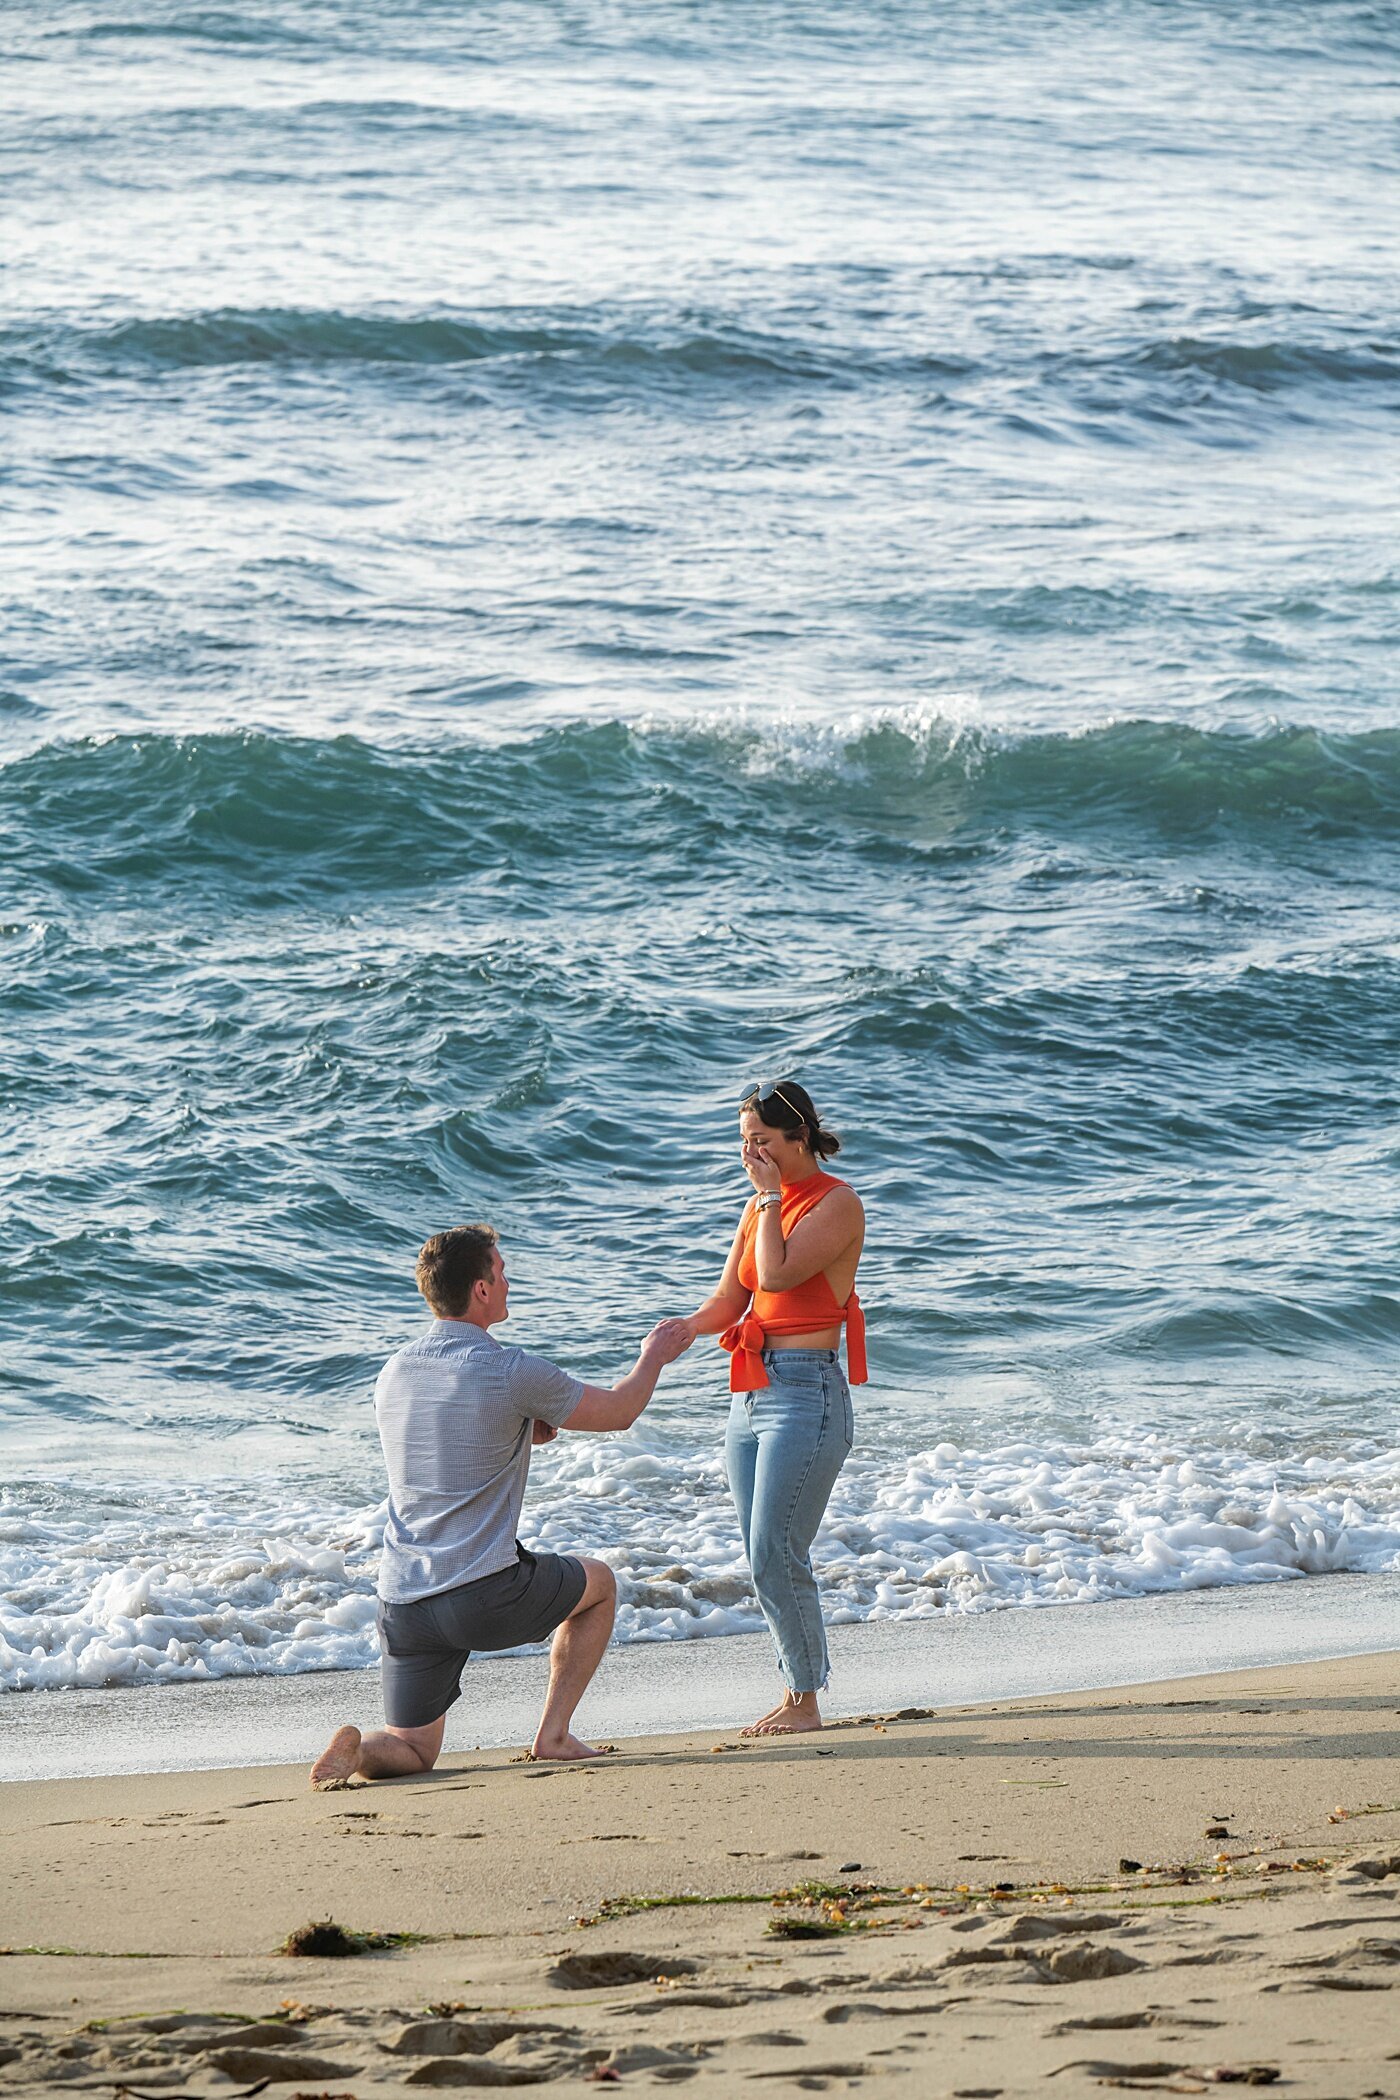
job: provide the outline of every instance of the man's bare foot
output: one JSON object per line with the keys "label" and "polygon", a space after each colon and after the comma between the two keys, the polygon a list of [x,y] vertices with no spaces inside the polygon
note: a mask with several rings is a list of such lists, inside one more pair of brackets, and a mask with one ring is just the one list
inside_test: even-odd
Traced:
{"label": "man's bare foot", "polygon": [[745,1737],[783,1735],[821,1730],[823,1725],[815,1693],[793,1694],[789,1693],[778,1708],[741,1731]]}
{"label": "man's bare foot", "polygon": [[348,1787],[359,1768],[362,1734],[355,1726],[347,1725],[338,1729],[312,1768],[310,1783],[313,1790],[324,1791],[338,1790]]}
{"label": "man's bare foot", "polygon": [[566,1733],[556,1739],[537,1736],[531,1748],[529,1761],[580,1761],[610,1754],[610,1746],[594,1748],[570,1733]]}

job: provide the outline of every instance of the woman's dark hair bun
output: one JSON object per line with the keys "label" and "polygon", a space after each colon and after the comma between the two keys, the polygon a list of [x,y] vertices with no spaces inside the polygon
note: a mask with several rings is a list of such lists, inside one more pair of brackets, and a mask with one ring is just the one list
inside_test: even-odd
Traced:
{"label": "woman's dark hair bun", "polygon": [[841,1140],[835,1132],[822,1126],[818,1113],[808,1091],[796,1081],[783,1080],[761,1100],[761,1089],[756,1089],[741,1103],[741,1111],[753,1111],[768,1127],[780,1130],[787,1136],[804,1138],[817,1158],[826,1159],[834,1157],[841,1150]]}

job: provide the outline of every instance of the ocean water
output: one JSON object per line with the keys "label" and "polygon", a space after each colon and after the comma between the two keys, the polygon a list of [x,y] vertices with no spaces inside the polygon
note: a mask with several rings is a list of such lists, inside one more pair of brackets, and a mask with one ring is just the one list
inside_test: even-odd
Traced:
{"label": "ocean water", "polygon": [[[1390,6],[1181,0],[567,4],[57,0],[0,18],[4,634],[0,700],[0,1687],[58,1688],[369,1664],[382,1480],[369,1397],[379,1361],[420,1324],[411,1260],[428,1230],[483,1215],[501,1227],[516,1288],[509,1336],[606,1382],[656,1316],[691,1308],[715,1279],[742,1199],[734,1110],[755,1073],[798,1072],[847,1143],[840,1165],[867,1199],[872,1378],[817,1556],[835,1621],[1103,1601],[1145,1592],[1400,1569],[1396,1171],[1400,899],[1400,358],[1392,229],[1400,23]],[[627,1439],[563,1439],[536,1457],[525,1535],[612,1560],[626,1640],[716,1636],[758,1624],[721,1475],[726,1360],[701,1344]]]}

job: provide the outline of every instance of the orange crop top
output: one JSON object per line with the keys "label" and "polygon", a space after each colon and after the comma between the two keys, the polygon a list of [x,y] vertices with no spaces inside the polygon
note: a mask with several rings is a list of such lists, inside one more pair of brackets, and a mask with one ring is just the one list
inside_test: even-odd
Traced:
{"label": "orange crop top", "polygon": [[[772,1293],[758,1290],[754,1242],[759,1216],[751,1206],[745,1217],[738,1279],[752,1295],[747,1313],[719,1336],[720,1346],[731,1353],[730,1390],[738,1392],[768,1387],[770,1381],[761,1356],[769,1336],[797,1334],[845,1324],[849,1377],[852,1384],[867,1383],[865,1318],[854,1288],[844,1306],[838,1303],[824,1271],[793,1288]],[[782,1191],[780,1219],[785,1237],[833,1189],[846,1184],[822,1170]]]}

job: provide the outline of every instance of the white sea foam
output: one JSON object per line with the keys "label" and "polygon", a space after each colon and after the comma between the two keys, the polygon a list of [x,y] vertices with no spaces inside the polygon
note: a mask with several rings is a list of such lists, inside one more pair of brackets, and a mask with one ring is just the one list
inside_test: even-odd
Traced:
{"label": "white sea foam", "polygon": [[[1026,713],[1002,724],[993,721],[981,692],[951,691],[940,693],[937,707],[913,701],[818,713],[801,702],[727,703],[723,708],[666,713],[647,708],[632,718],[631,726],[642,735],[679,731],[710,738],[739,755],[744,772],[758,778],[805,774],[851,782],[869,780],[871,753],[886,739],[901,765],[921,766],[959,750],[971,771],[987,750],[1015,743],[1019,735],[1034,733],[1034,718]],[[1056,725],[1063,733],[1076,734],[1076,725],[1059,718]],[[1102,725],[1086,720],[1083,729]]]}
{"label": "white sea foam", "polygon": [[[1018,1444],[982,1451],[941,1444],[900,1459],[889,1451],[858,1455],[842,1474],[814,1554],[831,1623],[1112,1599],[1182,1589],[1400,1569],[1400,1451],[1368,1442],[1281,1461],[1240,1443],[1188,1450],[1161,1432],[1135,1430],[1084,1445]],[[149,1683],[370,1666],[376,1659],[374,1580],[383,1509],[288,1497],[281,1487],[233,1483],[178,1491],[47,1490],[14,1492],[0,1513],[0,1687],[10,1690]],[[538,1458],[523,1533],[536,1547],[599,1552],[620,1576],[619,1638],[625,1641],[691,1639],[754,1630],[762,1623],[746,1574],[719,1456],[658,1425],[621,1442],[567,1439]]]}

